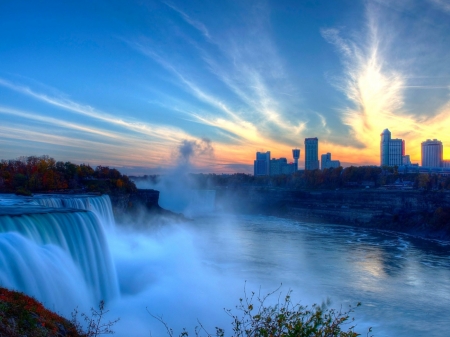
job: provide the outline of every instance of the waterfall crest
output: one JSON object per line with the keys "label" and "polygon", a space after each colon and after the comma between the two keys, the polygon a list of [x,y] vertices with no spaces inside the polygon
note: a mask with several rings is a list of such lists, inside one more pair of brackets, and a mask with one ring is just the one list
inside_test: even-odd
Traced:
{"label": "waterfall crest", "polygon": [[96,197],[88,196],[77,196],[55,195],[40,195],[33,199],[35,203],[42,206],[56,208],[72,208],[76,209],[89,210],[96,214],[105,227],[105,228],[112,229],[115,223],[110,200],[109,195],[95,196]]}

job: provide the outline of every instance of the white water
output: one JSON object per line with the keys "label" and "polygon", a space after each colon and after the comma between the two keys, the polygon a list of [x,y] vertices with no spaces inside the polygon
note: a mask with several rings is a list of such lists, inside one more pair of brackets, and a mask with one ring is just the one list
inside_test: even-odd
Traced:
{"label": "white water", "polygon": [[[98,230],[103,226],[92,213],[83,211],[37,214],[42,208],[28,204],[28,207],[38,207],[30,214],[15,207],[17,215],[0,216],[0,284],[33,294],[51,309],[64,313],[70,312],[75,306],[91,306],[97,296],[93,283],[101,287],[100,292],[109,292],[118,284],[120,289],[108,299],[107,306],[111,311],[107,319],[122,318],[113,328],[118,336],[166,336],[163,326],[149,315],[148,311],[156,315],[163,315],[166,322],[178,332],[185,326],[192,332],[198,318],[211,332],[218,325],[230,333],[230,318],[223,312],[223,308],[233,309],[243,295],[244,281],[248,291],[262,289],[263,293],[273,290],[283,283],[283,290],[293,289],[294,300],[309,304],[330,298],[332,307],[363,302],[356,314],[359,332],[365,335],[368,326],[374,326],[374,336],[446,336],[445,326],[450,320],[450,251],[448,245],[396,234],[382,233],[340,226],[312,225],[272,217],[219,215],[200,218],[185,224],[174,224],[163,228],[138,232],[127,230],[126,226],[118,226],[115,231]],[[76,235],[68,229],[61,229],[60,235],[66,240],[77,242],[75,255],[57,238],[55,226],[47,224],[50,215],[71,227],[85,227],[62,218],[70,218],[78,214],[92,220],[93,233],[86,229]],[[90,265],[101,263],[109,253],[113,262],[112,273],[102,279]],[[24,228],[7,227],[7,219],[16,217],[35,221],[30,235]],[[93,274],[97,282],[91,279],[85,274]],[[91,244],[102,250],[88,249]],[[89,236],[97,237],[91,243]],[[79,260],[89,261],[86,266]]]}
{"label": "white water", "polygon": [[75,197],[68,195],[42,195],[34,198],[34,202],[45,207],[58,208],[72,208],[76,209],[89,210],[96,214],[104,228],[111,230],[115,226],[115,222],[111,207],[109,196],[107,195],[93,197],[89,196],[79,197]]}
{"label": "white water", "polygon": [[114,225],[114,223],[107,223],[113,217],[109,197],[61,197],[13,198],[9,200],[4,194],[0,199],[0,285],[19,290],[34,296],[52,309],[56,309],[67,315],[77,306],[88,307],[101,300],[112,300],[119,297],[119,286],[116,272],[106,237],[106,229]]}

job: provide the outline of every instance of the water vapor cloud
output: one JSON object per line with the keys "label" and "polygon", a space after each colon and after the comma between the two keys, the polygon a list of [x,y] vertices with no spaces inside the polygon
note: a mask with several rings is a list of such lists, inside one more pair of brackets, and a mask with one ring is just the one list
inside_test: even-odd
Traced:
{"label": "water vapor cloud", "polygon": [[192,158],[196,156],[200,156],[205,155],[210,157],[214,155],[214,149],[211,141],[207,138],[203,138],[200,140],[182,140],[182,141],[178,148],[179,152],[179,156],[183,163],[187,164],[190,163]]}

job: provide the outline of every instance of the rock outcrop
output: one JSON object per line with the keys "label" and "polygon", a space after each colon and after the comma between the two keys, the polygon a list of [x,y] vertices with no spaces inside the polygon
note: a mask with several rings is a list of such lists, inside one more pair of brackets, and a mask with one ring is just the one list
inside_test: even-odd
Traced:
{"label": "rock outcrop", "polygon": [[365,189],[325,190],[304,191],[249,187],[251,188],[225,189],[219,190],[216,195],[218,206],[226,210],[249,213],[262,213],[298,219],[302,221],[349,225],[397,231],[433,238],[450,240],[450,193],[437,191],[397,190]]}

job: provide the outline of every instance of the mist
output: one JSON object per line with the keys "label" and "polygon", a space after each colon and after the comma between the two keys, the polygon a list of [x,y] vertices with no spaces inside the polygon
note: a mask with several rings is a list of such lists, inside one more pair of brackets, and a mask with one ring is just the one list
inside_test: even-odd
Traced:
{"label": "mist", "polygon": [[214,158],[214,148],[212,143],[208,138],[203,138],[199,140],[182,140],[173,156],[177,159],[177,163],[173,168],[169,169],[163,174],[154,179],[143,180],[135,181],[137,187],[141,189],[154,189],[160,191],[159,201],[159,205],[163,208],[177,213],[181,213],[188,217],[194,217],[210,213],[214,210],[215,191],[200,189],[196,184],[189,174],[193,167],[194,160],[200,160],[205,157]]}
{"label": "mist", "polygon": [[[251,241],[251,237],[244,238],[234,223],[235,219],[232,215],[223,216],[207,217],[192,223],[174,223],[153,231],[139,231],[127,229],[125,224],[118,224],[117,232],[107,237],[116,267],[121,294],[121,298],[108,304],[110,320],[116,317],[121,318],[114,328],[118,336],[126,336],[130,334],[130,326],[135,336],[166,336],[165,327],[150,314],[160,317],[174,330],[177,336],[185,327],[192,333],[199,322],[211,333],[216,326],[224,328],[230,334],[232,318],[226,314],[224,309],[234,309],[246,292],[249,296],[252,291],[259,292],[263,295],[276,289],[284,282],[280,291],[287,292],[290,288],[295,289],[293,298],[305,304],[326,300],[319,292],[312,296],[315,292],[312,286],[307,292],[300,293],[300,285],[290,282],[289,261],[284,259],[284,255],[265,258],[264,251],[272,245],[265,242],[259,246],[254,246],[248,253],[240,240]],[[260,261],[239,260],[234,254],[252,254],[250,260],[259,259]],[[277,294],[267,302],[273,304],[279,299]],[[265,271],[265,266],[274,269]],[[273,246],[280,243],[274,241]]]}

